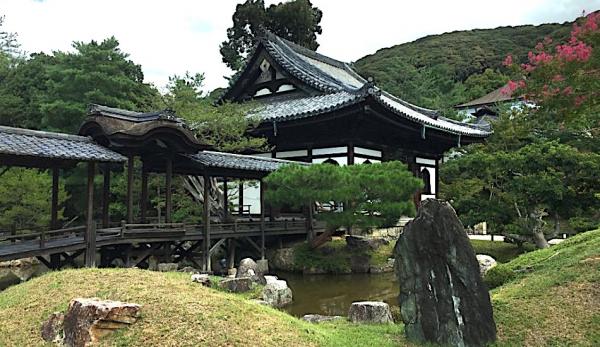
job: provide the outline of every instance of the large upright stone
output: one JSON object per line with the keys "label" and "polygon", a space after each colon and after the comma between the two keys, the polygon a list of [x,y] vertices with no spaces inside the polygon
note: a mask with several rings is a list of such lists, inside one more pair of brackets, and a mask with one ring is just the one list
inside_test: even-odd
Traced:
{"label": "large upright stone", "polygon": [[395,247],[396,267],[399,279],[401,315],[405,325],[405,332],[409,340],[455,346],[483,346],[496,339],[496,330],[488,290],[481,279],[478,261],[463,227],[454,210],[449,203],[438,200],[428,199],[423,202],[414,220],[407,224]]}

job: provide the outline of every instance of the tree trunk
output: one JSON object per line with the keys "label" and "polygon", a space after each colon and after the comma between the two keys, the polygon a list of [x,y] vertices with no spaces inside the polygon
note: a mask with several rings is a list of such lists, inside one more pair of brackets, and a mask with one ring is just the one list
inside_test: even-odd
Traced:
{"label": "tree trunk", "polygon": [[323,233],[313,238],[311,242],[309,244],[312,249],[315,249],[319,247],[327,242],[331,240],[331,236],[335,233],[336,229],[334,228],[327,228]]}
{"label": "tree trunk", "polygon": [[548,248],[549,245],[543,232],[543,228],[545,223],[542,217],[547,216],[547,212],[542,208],[537,208],[531,213],[531,218],[534,220],[534,224],[532,232],[533,239],[535,244],[537,248]]}
{"label": "tree trunk", "polygon": [[536,245],[536,247],[541,249],[550,247],[547,241],[543,232],[539,231],[534,231],[533,234],[533,239]]}

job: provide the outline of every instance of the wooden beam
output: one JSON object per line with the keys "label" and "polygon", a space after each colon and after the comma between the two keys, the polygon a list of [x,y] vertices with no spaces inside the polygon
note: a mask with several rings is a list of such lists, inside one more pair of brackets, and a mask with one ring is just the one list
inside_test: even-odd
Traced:
{"label": "wooden beam", "polygon": [[235,266],[235,250],[236,244],[235,239],[229,239],[228,241],[228,245],[227,249],[228,253],[228,263],[227,265],[228,269],[233,269]]}
{"label": "wooden beam", "polygon": [[147,212],[148,202],[148,184],[149,174],[145,167],[142,168],[141,195],[140,207],[141,213],[141,223],[146,223]]}
{"label": "wooden beam", "polygon": [[307,237],[309,242],[313,240],[315,236],[314,232],[313,223],[313,215],[314,203],[312,202],[308,204],[307,209],[308,214],[307,217],[307,224],[306,229],[307,227]]}
{"label": "wooden beam", "polygon": [[93,219],[94,205],[93,207],[94,193],[94,186],[95,166],[95,162],[88,162],[87,189],[87,202],[86,225],[86,244],[85,267],[95,267],[96,265],[95,261],[96,249],[96,227]]}
{"label": "wooden beam", "polygon": [[134,157],[133,153],[128,155],[127,178],[127,223],[133,223],[133,194],[134,162]]}
{"label": "wooden beam", "polygon": [[211,266],[210,261],[210,246],[211,242],[210,237],[210,206],[211,202],[210,191],[210,177],[206,172],[203,176],[204,189],[203,194],[204,199],[203,214],[203,219],[204,245],[203,249],[204,261],[204,271],[210,271]]}
{"label": "wooden beam", "polygon": [[59,183],[59,168],[55,166],[52,170],[52,180],[51,213],[51,229],[56,230],[54,229],[59,229],[58,220],[58,205]]}
{"label": "wooden beam", "polygon": [[166,191],[165,192],[166,206],[165,215],[165,219],[166,223],[171,223],[172,219],[172,183],[173,165],[172,158],[168,158],[166,162],[166,168],[165,187]]}
{"label": "wooden beam", "polygon": [[218,241],[210,248],[209,253],[210,254],[214,253],[214,251],[218,249],[227,239],[223,238]]}
{"label": "wooden beam", "polygon": [[354,156],[354,145],[351,143],[348,144],[347,155],[348,161],[348,165],[352,165],[355,163]]}
{"label": "wooden beam", "polygon": [[240,180],[240,182],[238,188],[238,213],[239,215],[243,215],[243,211],[244,201],[243,203],[244,198],[243,189],[244,191],[243,180]]}
{"label": "wooden beam", "polygon": [[228,194],[228,182],[227,177],[223,177],[223,193],[224,197],[223,202],[224,215],[223,222],[227,222],[229,213],[229,208],[228,203],[229,205]]}
{"label": "wooden beam", "polygon": [[109,227],[110,221],[109,213],[110,199],[110,181],[111,177],[110,168],[110,164],[104,164],[103,175],[103,187],[102,210],[102,226],[105,228]]}

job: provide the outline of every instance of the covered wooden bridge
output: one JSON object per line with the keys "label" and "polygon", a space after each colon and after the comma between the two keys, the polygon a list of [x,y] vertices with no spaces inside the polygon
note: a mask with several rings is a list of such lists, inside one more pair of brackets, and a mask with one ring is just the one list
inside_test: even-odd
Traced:
{"label": "covered wooden bridge", "polygon": [[[0,165],[52,170],[51,223],[46,230],[25,233],[14,230],[0,233],[0,261],[35,256],[52,269],[74,262],[76,257],[85,254],[85,266],[96,266],[99,253],[101,265],[108,265],[115,259],[121,259],[126,266],[140,266],[152,255],[168,256],[175,261],[187,260],[205,271],[211,271],[211,256],[220,248],[226,248],[230,267],[234,265],[236,244],[242,242],[264,258],[267,239],[289,235],[312,237],[315,231],[313,219],[300,216],[267,216],[262,178],[283,165],[290,165],[291,161],[210,151],[207,146],[199,142],[184,122],[170,112],[139,113],[96,105],[91,106],[89,116],[80,129],[80,136],[4,127],[0,127]],[[60,170],[74,167],[80,163],[87,165],[85,224],[76,227],[62,228],[58,218],[58,193]],[[200,183],[203,212],[201,224],[173,223],[173,175],[188,175]],[[236,214],[231,214],[226,182],[233,179],[238,180],[248,179],[260,181],[260,212],[257,216],[244,214],[243,197],[238,197]],[[127,167],[126,221],[111,221],[109,212],[111,171],[120,170],[125,163]],[[165,176],[165,204],[164,219],[151,222],[148,213],[148,181],[151,174]],[[103,177],[101,206],[94,206],[94,180],[98,171]],[[136,168],[141,171],[141,195],[134,196],[134,181]],[[221,212],[217,217],[211,208],[217,201],[216,196],[220,196]],[[222,187],[217,195],[217,186]]]}

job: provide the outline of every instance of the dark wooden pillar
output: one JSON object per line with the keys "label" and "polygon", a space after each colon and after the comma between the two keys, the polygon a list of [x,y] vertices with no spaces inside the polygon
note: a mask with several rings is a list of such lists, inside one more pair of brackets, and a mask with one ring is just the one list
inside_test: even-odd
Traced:
{"label": "dark wooden pillar", "polygon": [[307,222],[306,226],[307,234],[308,241],[312,241],[315,237],[316,236],[314,231],[313,222],[314,216],[313,218],[314,202],[312,202],[308,204],[307,209]]}
{"label": "dark wooden pillar", "polygon": [[165,190],[166,188],[165,195],[166,202],[165,207],[165,219],[166,223],[172,223],[172,177],[173,171],[172,164],[172,160],[170,157],[166,162],[166,167]]}
{"label": "dark wooden pillar", "polygon": [[96,265],[95,261],[96,251],[96,229],[93,217],[94,205],[93,207],[94,193],[94,186],[95,166],[95,162],[88,162],[88,167],[86,201],[87,206],[86,217],[86,230],[85,239],[86,243],[85,262],[85,267],[95,267]]}
{"label": "dark wooden pillar", "polygon": [[204,261],[204,271],[210,271],[211,266],[210,261],[210,247],[211,243],[210,236],[210,206],[211,202],[210,193],[210,177],[206,172],[203,176],[204,184],[204,193],[203,219],[204,245],[203,249]]}
{"label": "dark wooden pillar", "polygon": [[142,168],[141,187],[141,199],[140,203],[141,217],[141,223],[146,223],[147,212],[148,202],[148,184],[149,174],[145,167]]}
{"label": "dark wooden pillar", "polygon": [[231,238],[229,239],[228,240],[228,248],[227,246],[228,254],[228,269],[233,269],[235,266],[235,248],[236,246],[235,239]]}
{"label": "dark wooden pillar", "polygon": [[223,210],[224,208],[223,217],[224,215],[223,220],[225,223],[228,219],[229,213],[229,209],[228,190],[228,181],[226,177],[224,177],[223,180],[223,197],[224,195],[223,202]]}
{"label": "dark wooden pillar", "polygon": [[128,155],[127,179],[127,223],[133,223],[133,194],[134,162],[134,158],[133,154]]}
{"label": "dark wooden pillar", "polygon": [[352,165],[355,163],[354,160],[354,145],[351,143],[350,143],[347,148],[348,154],[347,153],[348,159],[348,165]]}
{"label": "dark wooden pillar", "polygon": [[243,185],[243,181],[241,180],[238,187],[238,213],[240,216],[243,215],[243,206],[244,194],[243,189],[244,191]]}
{"label": "dark wooden pillar", "polygon": [[259,183],[260,187],[260,219],[261,241],[261,259],[265,260],[265,208],[264,195],[265,185],[262,179],[261,179]]}
{"label": "dark wooden pillar", "polygon": [[50,224],[51,229],[59,229],[58,220],[58,205],[59,183],[59,168],[55,167],[52,170],[52,180],[51,213],[51,226]]}
{"label": "dark wooden pillar", "polygon": [[111,177],[110,168],[110,164],[106,163],[108,164],[104,164],[103,171],[103,186],[102,209],[102,226],[105,228],[109,227],[110,221],[109,213],[110,197],[110,181]]}

